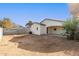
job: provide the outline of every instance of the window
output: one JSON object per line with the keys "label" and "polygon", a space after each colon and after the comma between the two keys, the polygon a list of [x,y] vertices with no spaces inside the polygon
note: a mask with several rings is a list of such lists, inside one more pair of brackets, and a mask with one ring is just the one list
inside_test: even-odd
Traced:
{"label": "window", "polygon": [[38,31],[38,26],[37,29]]}

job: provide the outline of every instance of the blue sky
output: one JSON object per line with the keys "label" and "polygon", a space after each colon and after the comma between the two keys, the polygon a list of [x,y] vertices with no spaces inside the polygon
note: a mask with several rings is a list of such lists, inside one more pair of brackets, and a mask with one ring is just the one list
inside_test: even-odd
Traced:
{"label": "blue sky", "polygon": [[48,3],[44,4],[46,3],[39,3],[41,4],[35,3],[36,4],[32,3],[27,4],[29,3],[15,3],[11,4],[13,3],[9,3],[5,4],[7,3],[1,4],[0,2],[0,19],[4,18],[2,17],[7,17],[11,19],[13,22],[24,26],[29,20],[32,20],[34,22],[39,22],[46,18],[55,19],[65,20],[65,19],[69,17],[70,13],[69,15],[68,6],[68,5],[64,3],[50,3],[52,4]]}

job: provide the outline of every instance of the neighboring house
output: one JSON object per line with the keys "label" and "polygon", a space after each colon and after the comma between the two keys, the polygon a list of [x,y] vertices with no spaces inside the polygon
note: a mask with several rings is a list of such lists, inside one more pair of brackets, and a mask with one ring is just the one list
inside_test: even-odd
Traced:
{"label": "neighboring house", "polygon": [[47,34],[62,34],[64,32],[63,25],[64,21],[59,20],[49,19],[45,18],[47,19],[45,19],[39,23],[35,22],[34,22],[29,29],[28,25],[25,26],[28,27],[29,31],[31,31],[33,35],[34,34],[38,35]]}

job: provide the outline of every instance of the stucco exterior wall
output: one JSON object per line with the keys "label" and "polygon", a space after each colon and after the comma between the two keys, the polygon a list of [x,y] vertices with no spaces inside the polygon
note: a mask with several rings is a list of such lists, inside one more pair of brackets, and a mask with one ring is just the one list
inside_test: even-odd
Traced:
{"label": "stucco exterior wall", "polygon": [[39,24],[33,24],[31,27],[32,34],[41,35],[42,34],[46,34],[46,27]]}
{"label": "stucco exterior wall", "polygon": [[[40,35],[40,25],[38,24],[33,24],[31,27],[32,34]],[[37,28],[38,28],[38,29],[37,30]]]}
{"label": "stucco exterior wall", "polygon": [[40,27],[41,31],[40,29],[40,34],[47,34],[47,31],[46,26],[40,26],[41,28]]}
{"label": "stucco exterior wall", "polygon": [[48,30],[48,34],[62,34],[66,32],[62,29],[59,28],[55,30],[54,29],[50,29]]}

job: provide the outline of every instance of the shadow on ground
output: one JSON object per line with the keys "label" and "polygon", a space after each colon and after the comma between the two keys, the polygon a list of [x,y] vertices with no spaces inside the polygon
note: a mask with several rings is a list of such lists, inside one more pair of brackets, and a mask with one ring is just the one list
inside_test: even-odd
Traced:
{"label": "shadow on ground", "polygon": [[[75,53],[79,51],[79,42],[75,42],[70,40],[67,40],[63,38],[54,36],[42,35],[43,36],[31,35],[27,35],[25,36],[15,37],[9,41],[18,43],[18,48],[20,48],[26,50],[32,51],[36,52],[47,53],[57,52],[64,51],[64,53],[71,55],[79,55],[79,53]],[[72,53],[70,52],[75,51]]]}

